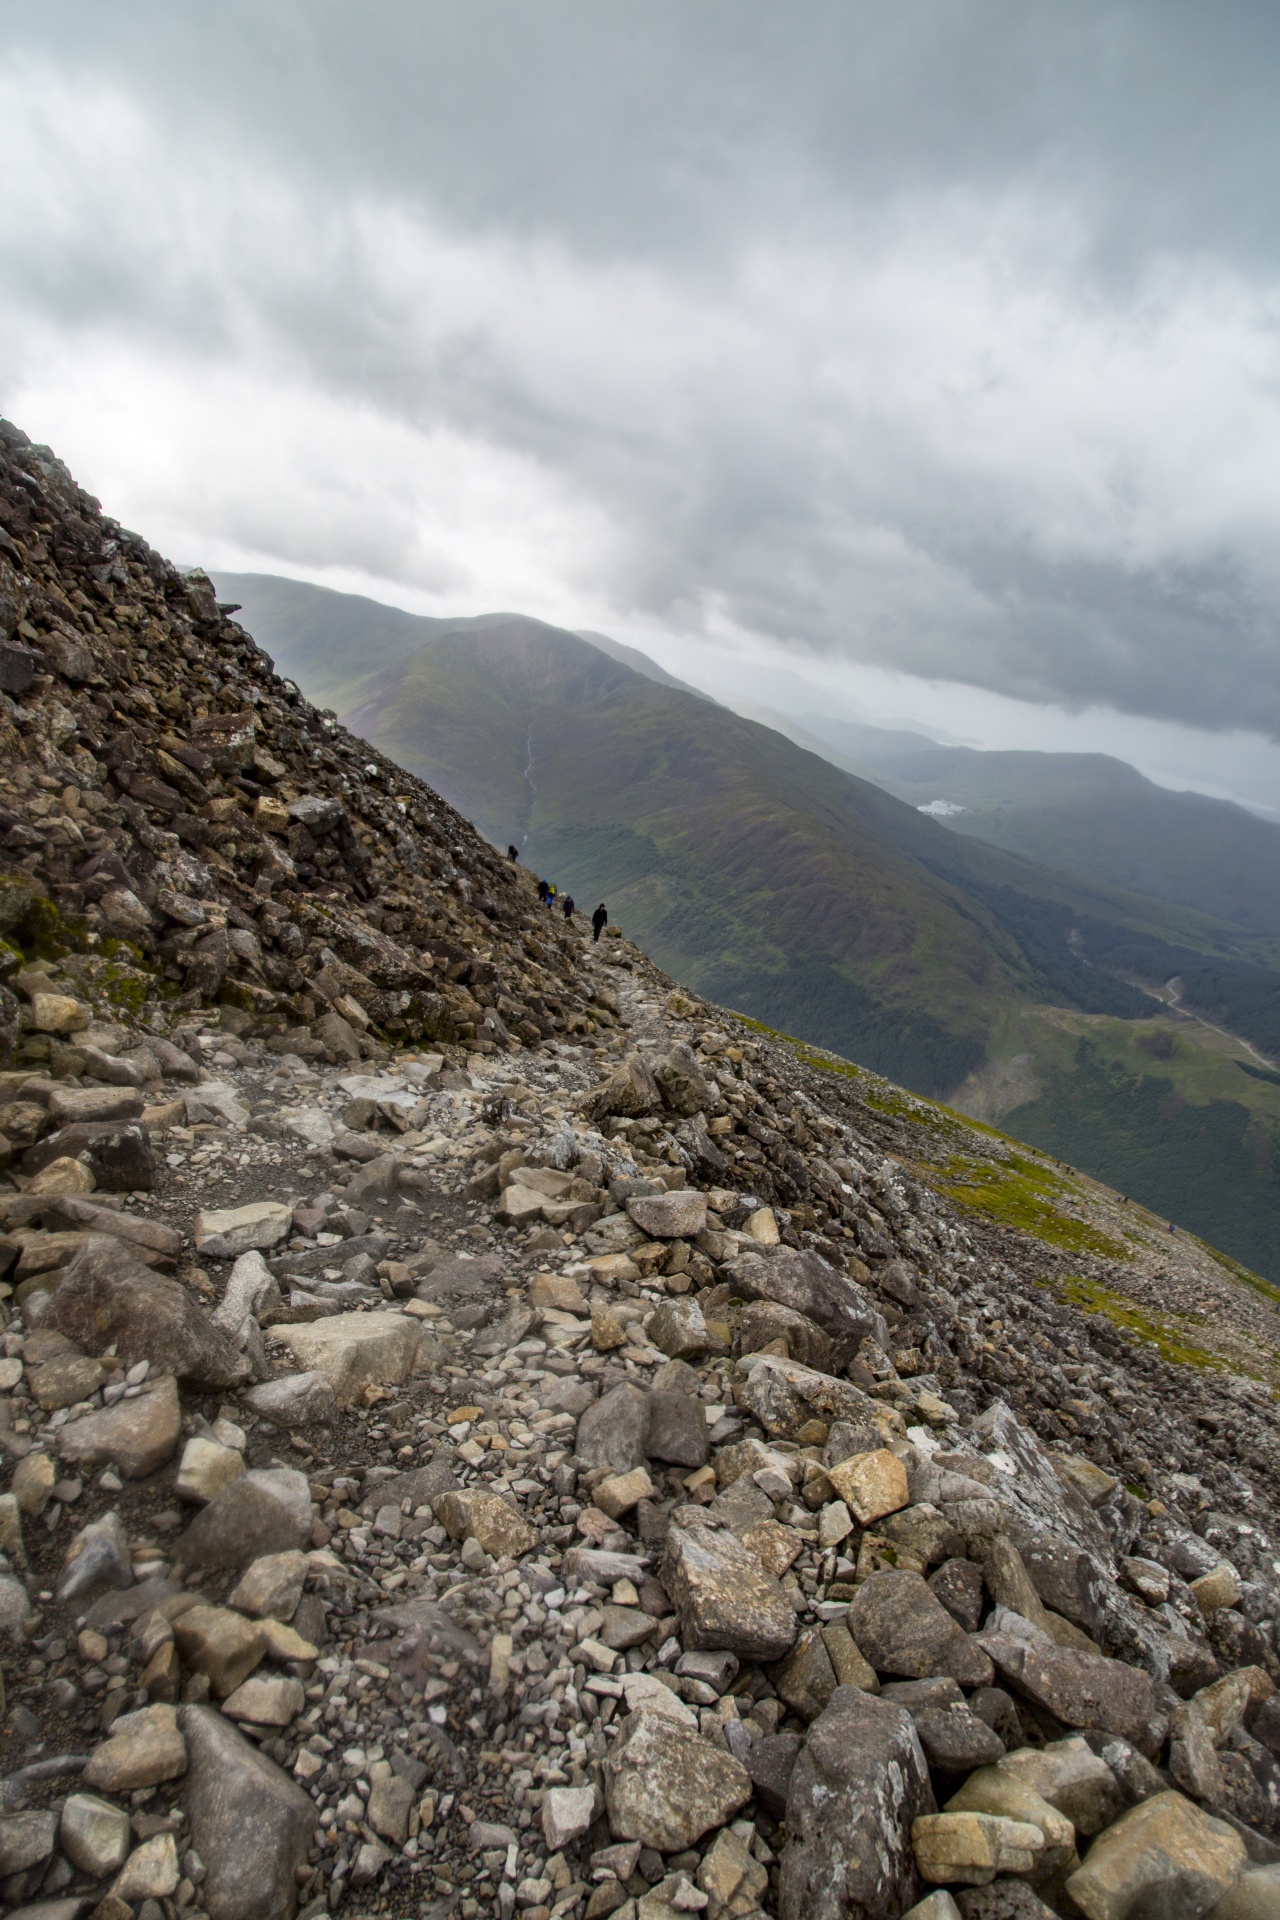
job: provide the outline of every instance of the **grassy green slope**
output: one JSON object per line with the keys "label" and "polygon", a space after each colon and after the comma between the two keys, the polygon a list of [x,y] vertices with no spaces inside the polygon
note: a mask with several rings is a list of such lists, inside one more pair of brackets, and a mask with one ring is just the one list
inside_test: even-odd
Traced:
{"label": "grassy green slope", "polygon": [[1036,1096],[1009,1109],[1001,1122],[1009,1131],[1141,1200],[1176,1224],[1212,1240],[1227,1253],[1275,1281],[1280,1278],[1280,1079],[1266,1079],[1236,1044],[1189,1022],[1175,1027],[1165,1018],[1142,1024],[1066,1015],[1041,1023],[1043,1042],[1036,1059]]}

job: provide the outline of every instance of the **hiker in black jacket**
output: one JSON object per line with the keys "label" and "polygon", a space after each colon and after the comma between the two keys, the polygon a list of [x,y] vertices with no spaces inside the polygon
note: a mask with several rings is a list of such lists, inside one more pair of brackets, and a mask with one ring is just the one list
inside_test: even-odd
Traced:
{"label": "hiker in black jacket", "polygon": [[608,914],[605,905],[602,901],[592,915],[593,941],[598,942],[602,931],[608,923]]}

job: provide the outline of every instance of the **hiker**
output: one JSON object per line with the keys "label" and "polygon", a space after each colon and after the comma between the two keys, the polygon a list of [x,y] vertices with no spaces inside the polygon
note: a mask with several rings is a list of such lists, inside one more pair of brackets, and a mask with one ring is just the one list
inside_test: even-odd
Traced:
{"label": "hiker", "polygon": [[553,882],[549,887],[545,903],[548,910],[552,909],[556,899],[558,889]]}
{"label": "hiker", "polygon": [[550,892],[550,888],[549,884],[545,878],[539,878],[537,886],[537,896],[542,904],[548,904]]}
{"label": "hiker", "polygon": [[608,914],[605,905],[602,901],[592,915],[593,940],[598,943],[601,933],[608,922]]}
{"label": "hiker", "polygon": [[513,843],[508,846],[507,852],[509,861],[516,864],[519,860],[519,852],[516,845]]}
{"label": "hiker", "polygon": [[566,923],[571,922],[575,911],[575,904],[572,895],[566,895],[562,903],[564,916]]}

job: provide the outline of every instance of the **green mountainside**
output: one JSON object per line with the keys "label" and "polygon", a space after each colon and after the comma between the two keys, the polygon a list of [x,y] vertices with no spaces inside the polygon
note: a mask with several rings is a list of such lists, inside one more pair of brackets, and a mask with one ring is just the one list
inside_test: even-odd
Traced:
{"label": "green mountainside", "polygon": [[245,621],[281,668],[383,751],[428,779],[498,844],[519,843],[523,859],[591,910],[599,898],[666,970],[710,997],[1009,1129],[1200,1231],[1263,1272],[1280,1278],[1280,1081],[1268,1064],[1268,1048],[1280,1055],[1280,982],[1271,939],[1184,906],[1093,883],[960,834],[783,735],[604,652],[589,640],[516,615],[428,622],[367,601],[289,582],[220,574],[218,592],[245,605]]}
{"label": "green mountainside", "polygon": [[916,807],[943,799],[965,809],[946,818],[947,827],[1031,859],[1129,891],[1203,911],[1248,934],[1280,936],[1280,827],[1230,802],[1159,787],[1127,764],[1108,755],[975,750],[938,744],[922,737],[806,714],[802,722],[807,744]]}

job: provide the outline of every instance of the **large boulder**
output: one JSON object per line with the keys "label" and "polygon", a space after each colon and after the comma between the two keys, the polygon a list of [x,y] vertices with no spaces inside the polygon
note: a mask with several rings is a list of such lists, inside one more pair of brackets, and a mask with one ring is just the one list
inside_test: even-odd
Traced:
{"label": "large boulder", "polygon": [[337,1398],[328,1379],[316,1370],[286,1374],[264,1382],[245,1391],[242,1398],[254,1413],[278,1425],[289,1428],[331,1424],[337,1413]]}
{"label": "large boulder", "polygon": [[28,1810],[0,1816],[0,1877],[7,1879],[43,1864],[52,1853],[58,1829],[58,1815],[50,1810]]}
{"label": "large boulder", "polygon": [[[981,1415],[974,1428],[976,1443],[987,1453],[1008,1458],[1017,1471],[998,1473],[988,1491],[1000,1506],[1000,1528],[1018,1549],[1042,1603],[1071,1621],[1130,1664],[1141,1667],[1160,1682],[1171,1677],[1166,1622],[1131,1596],[1117,1579],[1116,1550],[1099,1514],[1069,1477],[1060,1476],[1043,1444],[1004,1402],[995,1402]],[[1119,1488],[1118,1498],[1131,1499]]]}
{"label": "large boulder", "polygon": [[370,1486],[361,1502],[360,1512],[371,1519],[388,1504],[401,1508],[407,1499],[410,1513],[431,1503],[441,1494],[457,1490],[460,1485],[451,1451],[443,1446],[425,1465],[393,1476]]}
{"label": "large boulder", "polygon": [[131,1841],[130,1817],[122,1810],[92,1794],[76,1793],[67,1798],[62,1810],[59,1833],[62,1849],[74,1866],[94,1879],[102,1879],[118,1870],[127,1856]]}
{"label": "large boulder", "polygon": [[186,1668],[205,1676],[215,1697],[222,1699],[232,1694],[259,1665],[266,1651],[266,1636],[262,1628],[233,1609],[197,1604],[176,1617],[173,1624],[174,1638]]}
{"label": "large boulder", "polygon": [[495,1557],[509,1556],[517,1558],[533,1549],[537,1536],[514,1503],[483,1489],[466,1489],[438,1494],[432,1504],[435,1517],[452,1539],[463,1541],[474,1538],[485,1552]]}
{"label": "large boulder", "polygon": [[129,1192],[153,1190],[155,1179],[155,1157],[147,1125],[140,1121],[79,1122],[58,1128],[27,1150],[23,1157],[23,1173],[34,1176],[57,1159],[84,1160],[93,1175],[96,1188],[101,1191]]}
{"label": "large boulder", "polygon": [[189,1825],[191,1846],[205,1864],[208,1873],[200,1889],[200,1902],[212,1920],[290,1920],[296,1909],[298,1868],[305,1866],[317,1818],[314,1803],[277,1765],[240,1734],[222,1714],[208,1707],[194,1704],[180,1708],[179,1718],[190,1758],[183,1799]]}
{"label": "large boulder", "polygon": [[288,1235],[291,1226],[293,1208],[285,1202],[264,1200],[229,1209],[207,1210],[197,1214],[194,1230],[196,1249],[201,1256],[234,1258],[253,1250],[273,1247]]}
{"label": "large boulder", "polygon": [[172,1705],[156,1704],[122,1716],[113,1722],[110,1737],[95,1749],[83,1771],[84,1785],[104,1791],[120,1793],[152,1786],[180,1776],[188,1765],[188,1751]]}
{"label": "large boulder", "polygon": [[827,1470],[831,1485],[860,1526],[866,1527],[907,1507],[909,1495],[907,1473],[899,1457],[889,1450],[882,1448],[853,1454]]}
{"label": "large boulder", "polygon": [[225,1389],[251,1379],[251,1365],[179,1282],[143,1267],[121,1241],[95,1235],[86,1241],[70,1262],[42,1315],[42,1327],[59,1331],[88,1353],[99,1355],[112,1344],[126,1367],[147,1359],[153,1367],[203,1389]]}
{"label": "large boulder", "polygon": [[[104,1233],[123,1240],[164,1259],[176,1259],[181,1252],[182,1236],[177,1230],[158,1221],[100,1204],[72,1193],[59,1195],[42,1209],[41,1219],[46,1230]],[[83,1163],[72,1162],[83,1171]],[[149,1258],[145,1264],[155,1264]]]}
{"label": "large boulder", "polygon": [[626,1202],[626,1211],[641,1231],[653,1239],[693,1238],[705,1229],[707,1221],[707,1203],[705,1195],[694,1190],[680,1190],[661,1194],[631,1197]]}
{"label": "large boulder", "polygon": [[688,1117],[713,1111],[723,1104],[717,1090],[713,1090],[705,1078],[690,1046],[685,1042],[676,1042],[667,1053],[652,1063],[653,1077],[667,1109],[680,1116]]}
{"label": "large boulder", "polygon": [[295,1551],[266,1555],[252,1562],[228,1598],[228,1606],[254,1618],[271,1618],[288,1622],[297,1610],[308,1568],[307,1555]]}
{"label": "large boulder", "polygon": [[645,1460],[649,1418],[648,1395],[640,1388],[624,1381],[585,1409],[578,1422],[574,1449],[583,1467],[590,1469],[607,1468],[614,1473],[625,1473],[642,1464]]}
{"label": "large boulder", "polygon": [[751,1778],[740,1762],[667,1714],[641,1707],[628,1715],[604,1762],[604,1786],[611,1831],[619,1840],[636,1840],[661,1852],[672,1853],[692,1847],[708,1830],[724,1825],[752,1794]]}
{"label": "large boulder", "polygon": [[927,1765],[908,1711],[855,1688],[840,1686],[812,1725],[791,1775],[786,1805],[786,1842],[781,1859],[780,1920],[895,1920],[922,1892],[911,1843],[912,1822],[936,1811]]}
{"label": "large boulder", "polygon": [[438,1356],[438,1344],[419,1320],[400,1313],[345,1313],[308,1323],[272,1328],[272,1338],[287,1347],[300,1370],[318,1372],[328,1380],[340,1402],[352,1405],[367,1385],[390,1386],[403,1384],[421,1365]]}
{"label": "large boulder", "polygon": [[1036,1868],[1050,1871],[1071,1870],[1078,1862],[1075,1831],[1071,1821],[1022,1780],[1001,1771],[999,1765],[984,1765],[969,1774],[960,1790],[946,1803],[948,1813],[969,1812],[999,1819],[1009,1819],[1035,1827],[1041,1836]]}
{"label": "large boulder", "polygon": [[728,1530],[699,1522],[696,1509],[687,1511],[668,1531],[662,1566],[662,1582],[678,1610],[684,1647],[726,1649],[748,1660],[762,1661],[777,1660],[790,1651],[796,1637],[795,1614],[777,1579],[765,1570],[759,1559]]}
{"label": "large boulder", "polygon": [[175,1560],[185,1566],[210,1569],[244,1567],[261,1556],[299,1550],[310,1546],[312,1515],[310,1492],[305,1476],[293,1468],[254,1469],[241,1475],[198,1513],[174,1547]]}
{"label": "large boulder", "polygon": [[146,1383],[139,1395],[87,1415],[63,1428],[58,1436],[60,1457],[69,1465],[88,1472],[109,1464],[129,1480],[144,1478],[164,1466],[175,1453],[181,1432],[181,1411],[176,1384],[170,1375]]}
{"label": "large boulder", "polygon": [[1066,1891],[1088,1920],[1129,1920],[1130,1916],[1159,1916],[1159,1920],[1199,1920],[1236,1881],[1247,1861],[1244,1843],[1231,1827],[1207,1814],[1179,1793],[1162,1792],[1132,1808],[1096,1839],[1081,1867],[1066,1881]]}
{"label": "large boulder", "polygon": [[689,1295],[663,1301],[653,1312],[646,1330],[651,1344],[671,1358],[689,1361],[698,1359],[717,1343],[716,1337],[709,1332],[697,1301]]}
{"label": "large boulder", "polygon": [[38,1406],[45,1412],[52,1412],[88,1400],[101,1384],[105,1371],[100,1362],[69,1348],[28,1372],[27,1385]]}
{"label": "large boulder", "polygon": [[1236,1883],[1213,1908],[1211,1920],[1273,1920],[1280,1911],[1280,1863],[1247,1868]]}
{"label": "large boulder", "polygon": [[50,1117],[58,1127],[84,1123],[138,1120],[143,1113],[145,1101],[143,1094],[132,1087],[110,1087],[57,1086],[50,1095],[48,1105]]}
{"label": "large boulder", "polygon": [[505,1267],[501,1257],[495,1254],[486,1254],[473,1258],[450,1258],[433,1267],[425,1277],[416,1281],[414,1289],[416,1297],[440,1306],[447,1311],[465,1305],[491,1305],[501,1301],[506,1277]]}
{"label": "large boulder", "polygon": [[234,1338],[247,1315],[261,1320],[264,1310],[282,1304],[278,1283],[258,1250],[241,1253],[233,1265],[222,1300],[211,1316],[214,1322]]}
{"label": "large boulder", "polygon": [[710,1455],[710,1441],[703,1402],[682,1391],[653,1391],[649,1397],[645,1451],[651,1459],[695,1469],[706,1464]]}
{"label": "large boulder", "polygon": [[1005,1681],[1068,1728],[1101,1730],[1122,1736],[1150,1758],[1158,1751],[1168,1727],[1167,1716],[1161,1711],[1155,1687],[1147,1674],[1123,1662],[1096,1654],[1057,1646],[1033,1630],[1026,1635],[991,1630],[971,1642],[989,1655]]}
{"label": "large boulder", "polygon": [[590,1117],[609,1115],[638,1118],[658,1111],[662,1105],[662,1098],[652,1073],[641,1056],[633,1053],[626,1056],[607,1081],[589,1092],[582,1101],[582,1110]]}
{"label": "large boulder", "polygon": [[890,1339],[887,1325],[868,1294],[855,1280],[841,1273],[811,1249],[795,1250],[783,1248],[765,1258],[746,1253],[726,1265],[737,1290],[747,1300],[769,1300],[800,1314],[820,1328],[836,1343],[841,1365],[856,1353],[863,1339],[870,1336],[887,1349]]}
{"label": "large boulder", "polygon": [[1064,1814],[1082,1836],[1093,1836],[1108,1827],[1123,1812],[1127,1798],[1110,1766],[1079,1736],[1047,1744],[1041,1749],[1024,1748],[1005,1755],[999,1763],[1000,1771],[1032,1788],[1050,1805]]}
{"label": "large boulder", "polygon": [[779,1340],[785,1341],[789,1357],[819,1372],[830,1372],[833,1364],[833,1344],[829,1336],[805,1315],[771,1300],[759,1300],[749,1304],[740,1312],[738,1329],[739,1349],[744,1355],[759,1350]]}
{"label": "large boulder", "polygon": [[949,1675],[965,1687],[989,1686],[993,1677],[992,1661],[977,1640],[967,1634],[939,1602],[920,1574],[903,1570],[887,1569],[871,1574],[858,1588],[849,1608],[848,1625],[854,1640],[876,1671],[912,1678]]}
{"label": "large boulder", "polygon": [[814,1418],[830,1424],[842,1420],[856,1427],[870,1426],[883,1434],[904,1432],[903,1419],[884,1402],[875,1399],[847,1380],[836,1378],[775,1354],[750,1354],[740,1363],[748,1376],[738,1391],[738,1400],[758,1418],[768,1433],[790,1439]]}

